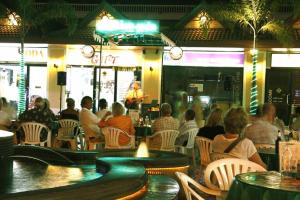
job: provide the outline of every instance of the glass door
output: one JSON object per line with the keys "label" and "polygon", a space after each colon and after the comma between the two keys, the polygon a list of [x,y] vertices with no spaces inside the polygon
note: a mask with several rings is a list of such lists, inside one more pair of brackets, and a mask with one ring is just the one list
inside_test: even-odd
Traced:
{"label": "glass door", "polygon": [[34,102],[36,97],[40,97],[47,98],[47,67],[46,65],[42,66],[34,66],[30,65],[28,68],[29,72],[28,73],[28,82],[26,83],[27,87],[27,97],[28,107],[29,109],[33,108]]}
{"label": "glass door", "polygon": [[68,67],[67,68],[67,75],[66,94],[66,98],[71,97],[69,98],[73,98],[75,101],[75,107],[79,109],[81,109],[80,102],[81,104],[81,100],[84,96],[88,96],[93,97],[94,82],[93,79],[94,69],[93,67],[85,66],[70,66]]}
{"label": "glass door", "polygon": [[[101,78],[99,80],[98,78],[97,84],[98,86],[100,81],[100,87],[98,95],[98,100],[102,98],[106,99],[106,100],[108,104],[108,108],[110,109],[110,107],[115,100],[114,98],[115,94],[115,82],[116,72],[111,68],[97,68],[97,77]],[[98,101],[97,102],[97,108],[99,111],[98,105]],[[100,76],[99,74],[100,72]]]}

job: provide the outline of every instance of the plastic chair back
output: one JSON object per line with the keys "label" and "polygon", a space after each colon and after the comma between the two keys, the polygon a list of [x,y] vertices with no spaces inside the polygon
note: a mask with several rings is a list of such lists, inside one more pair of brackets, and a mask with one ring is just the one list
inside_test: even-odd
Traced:
{"label": "plastic chair back", "polygon": [[[135,148],[135,137],[117,128],[111,127],[106,127],[102,129],[102,132],[105,138],[105,148],[108,149],[128,149]],[[126,145],[122,145],[122,147],[119,143],[119,136],[122,135],[126,135],[130,140],[130,142]]]}
{"label": "plastic chair back", "polygon": [[[204,175],[204,179],[207,186],[208,187],[215,190],[228,191],[232,182],[233,178],[237,175],[243,173],[259,171],[266,171],[263,167],[255,163],[248,160],[246,160],[235,158],[227,158],[223,159],[217,160],[211,163],[206,167]],[[216,180],[216,184],[213,183],[213,178],[217,179]]]}
{"label": "plastic chair back", "polygon": [[[49,128],[45,125],[40,123],[34,122],[24,122],[26,123],[21,123],[20,127],[23,129],[25,136],[25,141],[24,141],[21,143],[28,144],[39,144],[40,146],[44,146],[44,143],[47,142],[47,146],[51,147],[51,132]],[[43,129],[45,129],[48,133],[47,138],[45,141],[41,141],[40,139],[40,135]]]}
{"label": "plastic chair back", "polygon": [[209,138],[201,137],[197,136],[195,140],[199,150],[200,158],[200,164],[204,166],[206,166],[211,162],[210,157],[210,153],[212,153],[212,140],[208,139]]}

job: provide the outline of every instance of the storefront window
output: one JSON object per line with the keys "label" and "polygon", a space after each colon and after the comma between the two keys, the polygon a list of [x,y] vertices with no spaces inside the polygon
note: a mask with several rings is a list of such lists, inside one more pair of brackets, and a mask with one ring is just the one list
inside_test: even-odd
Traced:
{"label": "storefront window", "polygon": [[29,96],[28,94],[29,99],[29,103],[28,107],[31,108],[32,108],[36,97],[40,97],[47,98],[47,68],[45,65],[44,67],[38,66],[31,66],[29,69]]}
{"label": "storefront window", "polygon": [[102,68],[100,72],[100,83],[101,81],[100,88],[100,98],[98,99],[105,98],[108,103],[108,107],[110,107],[114,101],[114,96],[115,78],[115,71],[112,69]]}
{"label": "storefront window", "polygon": [[166,66],[163,67],[163,89],[162,93],[163,101],[172,104],[174,117],[180,113],[180,105],[183,103],[191,104],[195,100],[201,101],[204,116],[207,116],[210,105],[215,103],[224,110],[226,110],[233,105],[241,105],[242,101],[243,75],[243,68],[233,68],[201,67]]}
{"label": "storefront window", "polygon": [[131,85],[135,80],[134,72],[132,71],[118,71],[117,86],[117,101],[122,103],[124,104],[125,99],[128,92],[131,88]]}
{"label": "storefront window", "polygon": [[[18,88],[20,73],[20,67],[17,65],[8,65],[2,64],[4,65],[0,65],[0,97],[5,97],[8,101],[9,102],[14,105],[17,106],[18,98]],[[26,65],[24,70],[25,72],[26,74],[27,69]]]}
{"label": "storefront window", "polygon": [[72,66],[67,68],[67,81],[66,90],[67,96],[74,99],[75,101],[75,107],[77,108],[81,108],[80,104],[81,100],[84,96],[91,96],[92,98],[93,92],[93,68],[91,67]]}

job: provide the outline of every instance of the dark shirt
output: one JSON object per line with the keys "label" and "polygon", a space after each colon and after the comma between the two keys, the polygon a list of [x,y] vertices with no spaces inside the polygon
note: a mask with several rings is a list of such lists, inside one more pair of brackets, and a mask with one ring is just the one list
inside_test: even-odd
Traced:
{"label": "dark shirt", "polygon": [[223,126],[218,126],[220,125],[212,127],[205,126],[199,129],[197,136],[205,137],[210,139],[213,140],[216,135],[223,134],[225,133]]}
{"label": "dark shirt", "polygon": [[[40,123],[45,125],[50,129],[58,129],[58,123],[54,120],[56,120],[54,113],[49,109],[42,110],[35,108],[33,109],[27,110],[25,111],[19,115],[19,119],[20,123],[25,122],[35,122]],[[46,130],[43,130],[41,133],[41,140],[45,140],[47,138],[47,134]],[[21,133],[21,138],[24,138],[23,133]],[[55,134],[55,131],[54,132]]]}
{"label": "dark shirt", "polygon": [[62,110],[60,115],[60,119],[71,119],[79,121],[79,112],[77,110],[73,109],[64,109],[66,110]]}

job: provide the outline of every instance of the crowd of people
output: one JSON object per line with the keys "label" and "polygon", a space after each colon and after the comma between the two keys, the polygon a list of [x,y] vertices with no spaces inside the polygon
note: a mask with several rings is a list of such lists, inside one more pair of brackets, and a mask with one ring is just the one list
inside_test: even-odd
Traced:
{"label": "crowd of people", "polygon": [[[170,104],[166,103],[162,103],[160,109],[160,117],[154,120],[151,127],[153,133],[165,130],[178,130],[179,134],[176,140],[176,145],[186,145],[188,137],[185,133],[190,129],[199,128],[197,136],[201,136],[213,140],[212,146],[213,152],[222,153],[229,153],[234,156],[239,158],[248,159],[265,167],[265,165],[260,158],[254,144],[267,144],[274,145],[279,132],[284,133],[284,123],[276,117],[276,109],[274,105],[267,103],[259,107],[256,116],[248,116],[244,109],[240,107],[236,108],[231,108],[225,113],[216,105],[212,106],[207,118],[203,119],[201,107],[197,101],[189,107],[181,105],[181,114],[176,117],[172,117],[172,108]],[[131,135],[135,134],[134,124],[131,118],[125,113],[125,109],[121,103],[115,101],[111,106],[111,111],[109,110],[107,101],[104,99],[99,99],[99,110],[95,113],[92,112],[93,100],[90,96],[84,96],[81,101],[81,110],[75,109],[75,101],[71,98],[66,99],[67,108],[61,111],[58,116],[54,114],[47,99],[40,97],[35,98],[34,108],[26,110],[18,116],[17,121],[19,124],[23,122],[38,122],[45,125],[54,132],[59,128],[58,119],[69,119],[78,120],[86,135],[90,140],[104,141],[104,137],[101,131],[103,127],[111,126],[122,130]],[[8,104],[5,98],[0,98],[0,129],[5,130],[10,130],[15,113]],[[300,130],[300,107],[295,109],[295,115],[290,124],[290,130]],[[161,137],[151,139],[150,143],[153,148],[160,146],[161,142]],[[119,140],[120,145],[125,145],[129,143],[129,138],[121,136]],[[22,133],[17,133],[18,141],[22,140],[24,136]],[[46,138],[45,134],[41,134],[41,139]],[[202,122],[204,119],[206,122],[204,127]]]}

